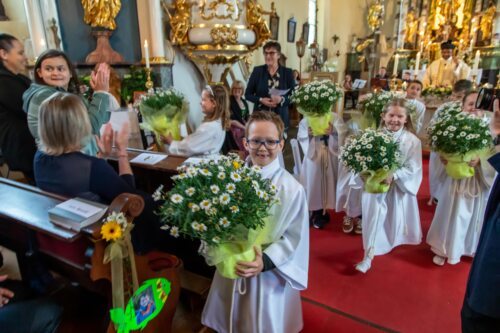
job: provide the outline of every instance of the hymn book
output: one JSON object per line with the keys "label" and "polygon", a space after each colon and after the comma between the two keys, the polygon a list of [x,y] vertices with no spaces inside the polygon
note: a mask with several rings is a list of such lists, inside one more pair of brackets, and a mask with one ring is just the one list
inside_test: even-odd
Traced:
{"label": "hymn book", "polygon": [[104,215],[107,212],[108,206],[80,198],[75,198],[66,201],[56,206],[48,211],[50,221],[54,224],[61,227],[79,232],[83,228],[94,223],[99,221]]}

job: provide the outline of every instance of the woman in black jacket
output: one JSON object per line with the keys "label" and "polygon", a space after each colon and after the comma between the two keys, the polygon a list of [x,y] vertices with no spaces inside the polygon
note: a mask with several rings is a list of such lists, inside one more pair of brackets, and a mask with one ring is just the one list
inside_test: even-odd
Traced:
{"label": "woman in black jacket", "polygon": [[20,73],[25,71],[27,61],[24,51],[23,44],[13,36],[6,34],[0,34],[0,146],[1,152],[11,170],[21,171],[29,181],[33,181],[33,160],[36,149],[35,141],[28,128],[27,121],[27,116],[22,107],[23,100],[22,95],[29,87],[31,83],[30,79]]}

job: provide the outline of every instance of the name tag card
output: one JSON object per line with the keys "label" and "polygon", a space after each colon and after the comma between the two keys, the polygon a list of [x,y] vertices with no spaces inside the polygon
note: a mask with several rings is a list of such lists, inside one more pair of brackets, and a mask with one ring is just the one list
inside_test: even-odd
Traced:
{"label": "name tag card", "polygon": [[146,153],[142,153],[140,154],[130,161],[132,163],[136,163],[153,165],[159,162],[167,157],[167,155],[160,154]]}
{"label": "name tag card", "polygon": [[97,207],[86,203],[76,199],[70,199],[56,206],[56,207],[67,211],[85,218],[88,218],[100,212],[102,209],[101,207]]}

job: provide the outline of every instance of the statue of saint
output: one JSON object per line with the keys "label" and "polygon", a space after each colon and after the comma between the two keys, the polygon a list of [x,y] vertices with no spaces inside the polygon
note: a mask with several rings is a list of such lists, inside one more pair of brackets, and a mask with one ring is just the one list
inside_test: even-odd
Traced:
{"label": "statue of saint", "polygon": [[369,27],[373,32],[379,29],[382,25],[385,11],[384,6],[381,0],[377,0],[371,4],[368,9],[367,22]]}
{"label": "statue of saint", "polygon": [[6,16],[4,5],[2,4],[2,0],[0,0],[0,21],[6,21],[10,19]]}
{"label": "statue of saint", "polygon": [[170,21],[170,25],[172,29],[171,34],[171,40],[174,45],[180,45],[187,42],[187,36],[190,25],[191,15],[191,7],[192,5],[190,1],[182,0],[175,0],[175,14],[171,14],[167,6],[166,8],[167,12]]}
{"label": "statue of saint", "polygon": [[119,12],[121,8],[121,0],[81,0],[84,11],[84,22],[92,27],[98,27],[105,28],[111,30],[116,30],[116,24],[115,19]]}
{"label": "statue of saint", "polygon": [[418,24],[419,22],[416,15],[415,11],[411,7],[409,11],[407,14],[405,22],[405,43],[412,44],[414,43],[414,40],[417,34]]}
{"label": "statue of saint", "polygon": [[492,33],[493,22],[495,18],[496,10],[495,4],[491,1],[490,0],[489,5],[489,6],[483,13],[480,24],[481,38],[483,41],[487,41],[491,39]]}

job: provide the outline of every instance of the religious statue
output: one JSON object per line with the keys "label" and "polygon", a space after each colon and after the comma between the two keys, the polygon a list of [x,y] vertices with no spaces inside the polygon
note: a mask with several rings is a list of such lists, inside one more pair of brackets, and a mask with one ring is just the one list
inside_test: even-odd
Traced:
{"label": "religious statue", "polygon": [[440,0],[436,6],[435,11],[433,15],[431,13],[430,21],[432,25],[432,30],[436,31],[441,29],[442,25],[446,23],[446,19],[444,15],[441,13],[442,9],[442,5]]}
{"label": "religious statue", "polygon": [[54,17],[50,21],[51,25],[50,26],[51,31],[52,31],[55,47],[56,49],[60,50],[61,48],[61,39],[59,38],[57,22]]}
{"label": "religious statue", "polygon": [[490,0],[488,8],[483,12],[483,13],[480,24],[481,38],[483,41],[488,41],[491,39],[493,22],[495,18],[496,11],[496,7],[492,0],[491,2]]}
{"label": "religious statue", "polygon": [[10,19],[6,16],[4,5],[2,4],[2,0],[0,0],[0,21],[6,21]]}
{"label": "religious statue", "polygon": [[191,17],[191,8],[192,4],[191,1],[181,0],[175,0],[174,6],[176,13],[172,15],[168,7],[164,7],[168,14],[172,30],[171,35],[171,40],[174,45],[179,45],[183,44],[187,42],[187,36],[190,25]]}
{"label": "religious statue", "polygon": [[407,14],[405,22],[405,43],[412,45],[417,34],[418,24],[419,22],[416,14],[412,7],[410,9]]}
{"label": "religious statue", "polygon": [[379,29],[380,29],[383,23],[383,17],[385,12],[384,5],[381,0],[375,0],[369,7],[368,9],[367,22],[370,29],[374,32]]}
{"label": "religious statue", "polygon": [[454,7],[455,23],[455,27],[458,29],[462,29],[464,21],[465,13],[464,8],[465,10],[465,0],[459,0],[455,2]]}
{"label": "religious statue", "polygon": [[105,28],[111,30],[116,30],[116,24],[115,19],[119,12],[121,8],[121,0],[81,0],[84,11],[84,22],[92,27],[96,27]]}

